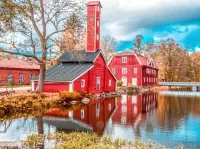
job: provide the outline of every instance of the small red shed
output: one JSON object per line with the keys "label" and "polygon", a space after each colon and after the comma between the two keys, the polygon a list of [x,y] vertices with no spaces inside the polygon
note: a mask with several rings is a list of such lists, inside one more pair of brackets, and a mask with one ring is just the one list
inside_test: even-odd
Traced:
{"label": "small red shed", "polygon": [[[84,91],[88,93],[92,93],[111,92],[115,91],[116,83],[116,78],[111,72],[106,63],[100,49],[100,21],[101,5],[99,1],[91,1],[87,3],[88,16],[87,27],[87,42],[86,49],[78,51],[74,50],[70,50],[69,52],[65,52],[58,60],[58,64],[50,68],[46,71],[45,82],[43,92],[59,92],[65,90],[70,92],[77,91]],[[38,78],[32,81],[32,89],[35,90],[37,86],[37,82]]]}
{"label": "small red shed", "polygon": [[123,86],[127,86],[131,85],[138,86],[149,86],[156,85],[158,80],[158,68],[155,62],[151,59],[144,55],[139,54],[135,53],[137,52],[132,50],[128,50],[126,51],[114,54],[108,65],[112,72],[119,81],[120,79],[123,83]]}

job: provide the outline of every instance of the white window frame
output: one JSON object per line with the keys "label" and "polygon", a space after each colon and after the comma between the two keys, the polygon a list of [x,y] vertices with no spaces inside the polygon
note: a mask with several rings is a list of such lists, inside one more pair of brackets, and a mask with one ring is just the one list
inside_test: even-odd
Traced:
{"label": "white window frame", "polygon": [[85,79],[82,79],[81,82],[81,88],[84,88],[85,86]]}
{"label": "white window frame", "polygon": [[122,57],[122,63],[127,63],[127,57]]}
{"label": "white window frame", "polygon": [[122,68],[122,74],[127,74],[127,68]]}
{"label": "white window frame", "polygon": [[137,72],[137,68],[134,68],[134,74],[137,74],[138,70]]}
{"label": "white window frame", "polygon": [[144,78],[144,82],[146,82],[145,76]]}
{"label": "white window frame", "polygon": [[82,109],[81,112],[81,119],[84,119],[84,109]]}
{"label": "white window frame", "polygon": [[99,28],[100,24],[99,21],[97,19],[97,25]]}
{"label": "white window frame", "polygon": [[7,77],[8,83],[11,83],[13,80],[13,74],[8,74],[8,79]]}
{"label": "white window frame", "polygon": [[96,117],[99,117],[100,115],[100,103],[96,103]]}
{"label": "white window frame", "polygon": [[109,86],[113,85],[112,84],[112,80],[109,80]]}
{"label": "white window frame", "polygon": [[[96,80],[96,90],[100,90],[101,86],[100,85],[101,82],[100,77],[97,77]],[[99,81],[99,89],[98,86],[98,79]]]}
{"label": "white window frame", "polygon": [[100,6],[97,6],[98,13],[100,10]]}
{"label": "white window frame", "polygon": [[24,78],[23,74],[19,74],[19,84],[23,84],[24,82]]}

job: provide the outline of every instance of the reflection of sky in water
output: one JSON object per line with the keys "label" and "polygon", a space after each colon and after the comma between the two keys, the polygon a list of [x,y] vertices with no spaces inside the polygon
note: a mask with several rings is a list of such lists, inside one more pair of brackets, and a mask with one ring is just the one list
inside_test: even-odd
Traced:
{"label": "reflection of sky in water", "polygon": [[[5,128],[5,123],[0,123],[0,141],[12,141],[25,140],[27,137],[28,136],[34,133],[37,133],[37,125],[35,119],[30,119],[32,118],[26,119],[22,118],[17,120],[12,120],[12,123],[11,121],[10,125],[6,131],[7,132],[4,132]],[[53,126],[50,127],[46,124],[44,122],[44,132],[49,132],[47,131],[54,132],[55,132],[55,128],[51,127]],[[7,125],[9,125],[9,122],[6,122]]]}

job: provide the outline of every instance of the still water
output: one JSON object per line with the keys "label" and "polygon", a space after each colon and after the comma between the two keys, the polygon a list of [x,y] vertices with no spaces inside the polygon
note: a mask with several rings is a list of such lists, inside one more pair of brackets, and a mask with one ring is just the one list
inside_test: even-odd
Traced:
{"label": "still water", "polygon": [[15,120],[11,120],[0,123],[0,141],[17,141],[25,139],[29,135],[41,131],[45,133],[61,131],[70,132],[77,130],[82,131],[88,131],[97,133],[100,136],[111,136],[114,138],[125,138],[131,140],[136,139],[140,139],[144,141],[150,141],[164,145],[171,148],[181,144],[186,148],[200,148],[200,92],[180,91],[165,91],[161,92],[151,92],[134,95],[122,95],[122,97],[111,98],[103,100],[97,100],[83,107],[79,107],[74,110],[66,109],[62,110],[58,109],[51,109],[44,113],[43,117],[38,117],[20,118]]}

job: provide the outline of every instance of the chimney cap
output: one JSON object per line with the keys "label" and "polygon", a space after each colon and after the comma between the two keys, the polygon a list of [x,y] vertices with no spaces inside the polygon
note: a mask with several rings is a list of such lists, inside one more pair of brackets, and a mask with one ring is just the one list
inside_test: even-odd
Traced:
{"label": "chimney cap", "polygon": [[100,4],[101,8],[102,8],[101,2],[99,1],[90,1],[85,5],[89,5],[87,6],[92,5],[96,5]]}

